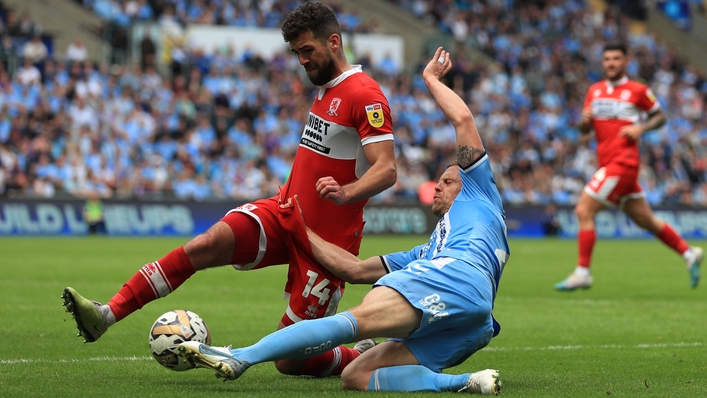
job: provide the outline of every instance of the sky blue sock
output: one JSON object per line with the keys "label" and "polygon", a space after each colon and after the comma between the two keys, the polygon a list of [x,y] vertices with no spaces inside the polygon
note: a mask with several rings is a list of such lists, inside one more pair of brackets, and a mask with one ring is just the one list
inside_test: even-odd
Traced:
{"label": "sky blue sock", "polygon": [[420,365],[405,365],[401,366],[387,367],[378,369],[374,371],[369,382],[368,391],[390,391],[413,392],[421,391],[434,392],[457,391],[465,386],[470,374],[453,375],[434,372],[428,368]]}
{"label": "sky blue sock", "polygon": [[302,321],[272,333],[251,346],[231,351],[240,359],[248,362],[252,365],[263,362],[284,359],[302,359],[314,356],[346,343],[355,341],[358,331],[358,326],[354,317],[348,311],[336,315],[319,319]]}

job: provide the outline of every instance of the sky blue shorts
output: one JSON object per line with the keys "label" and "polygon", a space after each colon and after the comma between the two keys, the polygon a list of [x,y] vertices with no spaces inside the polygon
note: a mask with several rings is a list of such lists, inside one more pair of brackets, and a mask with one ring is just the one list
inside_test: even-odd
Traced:
{"label": "sky blue shorts", "polygon": [[493,303],[493,285],[491,276],[466,262],[452,258],[439,258],[431,260],[415,260],[402,270],[390,273],[382,277],[374,286],[387,286],[399,292],[415,307],[423,312],[420,327],[407,338],[394,340],[404,343],[417,359],[420,364],[436,372],[460,364],[475,352],[489,344],[493,335],[493,324],[491,312]]}

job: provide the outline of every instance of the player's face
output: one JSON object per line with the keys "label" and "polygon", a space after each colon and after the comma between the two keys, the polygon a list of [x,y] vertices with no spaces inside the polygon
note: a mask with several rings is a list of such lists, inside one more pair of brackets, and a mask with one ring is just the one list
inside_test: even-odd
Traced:
{"label": "player's face", "polygon": [[461,180],[458,166],[450,166],[445,171],[440,178],[435,188],[435,193],[432,206],[432,213],[438,217],[442,217],[447,212],[448,212],[453,202],[461,190]]}
{"label": "player's face", "polygon": [[317,40],[314,36],[312,32],[305,32],[290,42],[291,51],[298,56],[299,63],[304,67],[308,77],[313,84],[320,86],[325,84],[335,78],[336,66],[332,50],[329,46],[331,39],[324,42]]}
{"label": "player's face", "polygon": [[617,80],[623,77],[628,61],[628,57],[619,50],[608,50],[603,53],[602,65],[605,77],[609,80]]}

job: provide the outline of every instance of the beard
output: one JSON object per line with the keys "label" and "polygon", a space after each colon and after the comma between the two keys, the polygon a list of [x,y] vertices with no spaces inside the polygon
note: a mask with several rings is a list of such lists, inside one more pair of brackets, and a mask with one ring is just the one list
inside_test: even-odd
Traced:
{"label": "beard", "polygon": [[433,203],[431,207],[431,211],[433,215],[440,218],[445,214],[448,209],[444,209],[444,204],[440,201],[442,200],[436,200],[438,201],[433,201]]}
{"label": "beard", "polygon": [[624,74],[625,69],[621,67],[619,67],[611,71],[605,71],[604,74],[607,79],[611,81],[615,81],[621,78]]}
{"label": "beard", "polygon": [[329,57],[320,65],[316,65],[316,67],[306,71],[307,75],[309,79],[314,85],[321,86],[327,83],[333,79],[336,72],[336,64],[333,58]]}

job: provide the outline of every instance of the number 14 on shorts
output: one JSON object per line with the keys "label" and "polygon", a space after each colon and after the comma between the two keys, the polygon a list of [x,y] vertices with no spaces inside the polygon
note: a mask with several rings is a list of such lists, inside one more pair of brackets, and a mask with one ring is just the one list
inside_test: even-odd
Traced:
{"label": "number 14 on shorts", "polygon": [[306,298],[312,295],[319,298],[318,305],[324,305],[328,301],[331,295],[330,293],[330,289],[326,288],[330,282],[330,280],[325,278],[321,281],[315,285],[315,283],[319,276],[319,274],[311,270],[307,270],[307,275],[309,278],[307,283],[302,293],[302,297]]}

